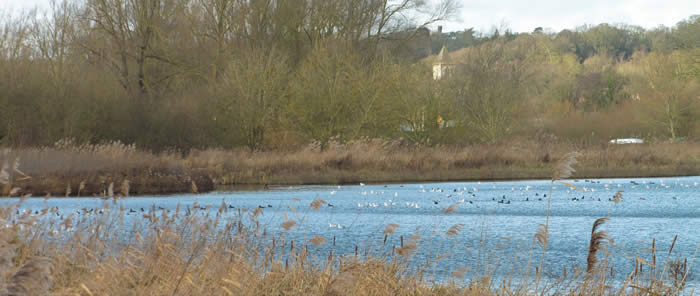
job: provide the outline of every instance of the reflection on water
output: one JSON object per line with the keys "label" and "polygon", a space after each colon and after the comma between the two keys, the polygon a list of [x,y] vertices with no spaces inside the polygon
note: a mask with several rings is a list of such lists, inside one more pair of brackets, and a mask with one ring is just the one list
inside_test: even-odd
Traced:
{"label": "reflection on water", "polygon": [[[545,268],[548,275],[558,276],[566,269],[584,268],[592,226],[597,217],[611,217],[605,227],[616,245],[609,249],[618,277],[624,277],[634,268],[635,260],[628,254],[636,254],[650,262],[652,239],[656,239],[657,262],[665,262],[673,237],[679,235],[670,258],[693,258],[700,238],[700,177],[672,178],[571,180],[572,184],[584,190],[580,191],[555,183],[550,194],[550,181],[481,182],[336,186],[296,186],[194,195],[181,195],[162,197],[133,197],[119,200],[118,204],[125,209],[127,217],[141,218],[140,212],[155,207],[159,211],[174,211],[178,204],[193,211],[195,204],[211,207],[207,210],[215,213],[223,202],[231,209],[247,209],[262,208],[261,222],[272,237],[304,242],[316,235],[323,235],[330,242],[319,247],[310,245],[308,250],[324,259],[331,251],[337,255],[358,253],[389,256],[414,234],[420,234],[419,246],[410,262],[415,268],[430,266],[425,272],[429,279],[445,280],[449,274],[459,269],[468,270],[467,277],[475,277],[482,273],[493,273],[504,278],[522,274],[538,265],[541,253],[533,237],[539,225],[544,223],[548,198],[551,193],[550,235]],[[61,213],[81,212],[85,209],[100,208],[104,201],[96,198],[31,198],[23,203],[23,208],[58,207]],[[286,232],[281,227],[285,218],[296,221],[298,226]],[[310,210],[310,205],[316,198],[326,201],[318,211]],[[385,236],[383,232],[388,224],[398,224],[394,234]],[[609,201],[617,191],[623,191],[623,202],[617,203]],[[465,224],[457,235],[447,235],[451,226]],[[444,212],[451,204],[456,211],[452,213]],[[693,280],[698,271],[693,267]]]}

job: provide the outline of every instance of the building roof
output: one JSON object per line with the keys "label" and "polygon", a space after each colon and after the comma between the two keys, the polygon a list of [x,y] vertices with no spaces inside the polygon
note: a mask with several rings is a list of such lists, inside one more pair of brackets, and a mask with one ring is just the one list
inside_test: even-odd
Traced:
{"label": "building roof", "polygon": [[472,49],[471,47],[463,48],[454,51],[450,51],[443,47],[439,54],[435,55],[431,55],[421,60],[425,63],[435,65],[443,64],[450,65],[460,64],[467,52]]}
{"label": "building roof", "polygon": [[449,64],[451,63],[451,59],[448,52],[447,47],[443,45],[443,46],[439,53],[435,62],[435,64]]}

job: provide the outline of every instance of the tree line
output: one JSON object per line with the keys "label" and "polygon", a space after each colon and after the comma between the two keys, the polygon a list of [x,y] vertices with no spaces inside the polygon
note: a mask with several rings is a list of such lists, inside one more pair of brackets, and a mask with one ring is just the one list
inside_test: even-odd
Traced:
{"label": "tree line", "polygon": [[[670,28],[645,29],[633,26],[604,24],[548,33],[538,28],[531,33],[491,32],[462,31],[437,34],[426,29],[451,17],[457,6],[455,1],[445,0],[429,5],[419,0],[95,0],[73,1],[52,1],[49,9],[0,14],[0,146],[46,146],[67,138],[79,143],[97,143],[116,140],[154,151],[208,148],[288,149],[316,141],[322,148],[332,141],[343,142],[366,138],[398,139],[428,145],[494,142],[521,137],[553,137],[595,144],[613,137],[641,137],[660,140],[697,139],[700,133],[700,40],[700,17],[691,17]],[[446,79],[432,80],[431,64],[442,46],[450,48],[452,61],[457,65]]]}

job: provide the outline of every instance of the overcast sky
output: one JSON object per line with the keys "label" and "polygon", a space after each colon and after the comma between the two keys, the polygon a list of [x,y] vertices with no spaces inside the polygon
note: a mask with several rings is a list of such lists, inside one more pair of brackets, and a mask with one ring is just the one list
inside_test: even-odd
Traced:
{"label": "overcast sky", "polygon": [[549,28],[555,31],[566,29],[573,29],[581,25],[607,23],[613,24],[622,23],[641,26],[647,28],[652,28],[662,24],[671,27],[681,20],[695,14],[700,14],[700,0],[582,0],[578,1],[556,0],[534,0],[530,1],[508,0],[471,0],[461,1],[462,5],[457,21],[444,24],[447,30],[460,30],[472,27],[479,31],[489,31],[495,26],[500,28],[502,24],[516,32],[531,32],[537,27]]}
{"label": "overcast sky", "polygon": [[[580,0],[576,1],[558,0],[533,0],[529,1],[513,0],[457,0],[463,5],[455,21],[442,23],[446,31],[460,30],[473,27],[478,31],[489,32],[495,27],[505,27],[517,32],[530,32],[537,27],[549,28],[556,32],[565,29],[572,29],[582,24],[617,23],[623,23],[642,26],[646,28],[652,28],[662,24],[670,27],[679,21],[695,14],[700,14],[700,0]],[[17,9],[34,7],[36,5],[46,5],[49,0],[0,0],[0,9],[12,8]]]}

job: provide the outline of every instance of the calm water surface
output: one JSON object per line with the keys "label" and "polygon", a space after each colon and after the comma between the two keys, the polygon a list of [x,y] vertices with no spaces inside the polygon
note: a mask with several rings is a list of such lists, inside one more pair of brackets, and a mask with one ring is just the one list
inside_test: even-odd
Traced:
{"label": "calm water surface", "polygon": [[[511,274],[523,274],[522,270],[539,265],[540,252],[533,239],[539,225],[544,224],[551,181],[514,181],[510,182],[472,182],[380,185],[274,187],[268,190],[225,192],[197,195],[179,195],[163,197],[133,197],[120,200],[122,207],[139,211],[143,208],[147,210],[154,205],[165,210],[174,210],[179,202],[183,209],[197,204],[212,207],[209,211],[215,212],[223,202],[233,207],[252,209],[262,206],[264,210],[260,220],[272,236],[303,242],[316,235],[327,237],[329,243],[319,247],[311,245],[309,249],[319,258],[326,258],[331,249],[335,255],[354,254],[356,245],[360,253],[391,256],[393,247],[399,247],[401,235],[406,241],[411,235],[420,234],[419,248],[409,263],[415,268],[424,267],[427,262],[434,262],[427,271],[427,278],[441,281],[449,279],[449,274],[460,268],[468,268],[467,277],[478,277],[486,269],[500,277],[509,278]],[[564,269],[584,268],[593,221],[601,217],[612,218],[604,227],[613,239],[616,247],[609,248],[617,277],[623,277],[633,270],[636,261],[627,254],[636,254],[650,262],[652,239],[656,239],[657,262],[665,262],[673,237],[679,235],[670,258],[687,258],[691,264],[700,239],[700,177],[654,178],[569,180],[587,192],[576,191],[560,184],[554,184],[551,201],[550,224],[550,238],[545,270],[549,276],[560,276]],[[95,198],[56,198],[46,201],[42,198],[31,198],[23,204],[24,208],[58,207],[62,212],[74,212],[80,209],[101,207],[103,200]],[[279,226],[284,220],[285,215],[300,225],[285,233]],[[384,244],[383,230],[389,222],[400,225]],[[329,202],[319,211],[310,210],[309,205],[315,198]],[[465,224],[458,236],[447,236],[445,232],[454,224]],[[608,200],[619,190],[623,191],[623,202],[617,204]],[[696,281],[700,264],[694,264],[691,285]],[[452,204],[458,204],[456,213],[443,213]],[[141,215],[131,214],[137,220]]]}

